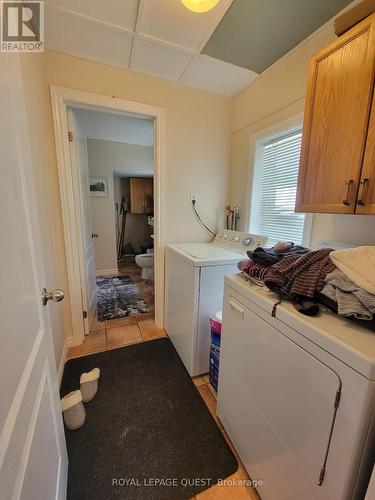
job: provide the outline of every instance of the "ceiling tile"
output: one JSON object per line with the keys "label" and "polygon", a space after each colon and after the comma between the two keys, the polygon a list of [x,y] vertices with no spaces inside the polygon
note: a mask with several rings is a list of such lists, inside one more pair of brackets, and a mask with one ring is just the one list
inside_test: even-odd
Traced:
{"label": "ceiling tile", "polygon": [[65,11],[46,5],[45,39],[47,48],[84,58],[91,59],[123,67],[128,67],[130,56],[132,41],[132,36],[125,32],[107,27],[108,26],[95,22]]}
{"label": "ceiling tile", "polygon": [[198,48],[204,38],[210,35],[210,31],[214,29],[231,2],[227,0],[221,0],[215,8],[206,13],[194,13],[189,10],[182,4],[180,0],[145,0],[139,32],[194,50]]}
{"label": "ceiling tile", "polygon": [[139,38],[134,39],[134,50],[131,65],[131,69],[153,74],[162,78],[177,80],[183,71],[190,59],[191,55],[177,49],[164,45]]}
{"label": "ceiling tile", "polygon": [[139,6],[139,0],[106,0],[104,3],[103,0],[46,0],[45,3],[51,4],[84,15],[131,30],[134,30]]}
{"label": "ceiling tile", "polygon": [[200,54],[195,56],[187,68],[180,81],[185,84],[227,95],[232,95],[240,91],[257,78],[257,74],[249,70]]}

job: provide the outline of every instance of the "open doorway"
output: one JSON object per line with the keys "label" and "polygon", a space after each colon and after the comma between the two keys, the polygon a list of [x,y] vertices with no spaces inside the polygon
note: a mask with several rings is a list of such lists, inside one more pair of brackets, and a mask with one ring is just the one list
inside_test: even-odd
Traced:
{"label": "open doorway", "polygon": [[[153,243],[154,219],[153,150],[154,124],[152,120],[94,110],[68,107],[68,119],[71,163],[77,171],[81,212],[84,267],[82,278],[86,281],[87,311],[86,334],[109,326],[113,328],[142,321],[146,314],[148,319],[154,319],[154,262]],[[91,281],[95,266],[95,284]]]}
{"label": "open doorway", "polygon": [[151,170],[147,177],[140,174],[136,176],[129,176],[116,172],[114,176],[114,187],[116,222],[118,268],[123,273],[135,274],[136,280],[148,286],[150,293],[154,294],[154,217],[153,174]]}
{"label": "open doorway", "polygon": [[163,180],[163,110],[145,105],[67,90],[55,88],[51,90],[54,113],[65,232],[67,248],[70,291],[74,329],[70,346],[81,344],[85,334],[110,326],[130,324],[136,321],[151,317],[157,328],[163,328],[164,291],[163,218],[162,202]]}

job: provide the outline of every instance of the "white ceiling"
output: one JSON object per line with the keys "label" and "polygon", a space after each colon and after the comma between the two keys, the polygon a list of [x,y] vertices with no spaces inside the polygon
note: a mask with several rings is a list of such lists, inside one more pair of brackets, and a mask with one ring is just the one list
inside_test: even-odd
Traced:
{"label": "white ceiling", "polygon": [[148,146],[153,146],[153,122],[150,120],[131,117],[125,115],[93,110],[79,109],[74,109],[80,124],[83,129],[85,134],[88,138]]}
{"label": "white ceiling", "polygon": [[220,0],[217,6],[209,12],[201,14],[194,13],[185,8],[180,0],[106,0],[105,5],[103,0],[46,0],[46,16],[45,35],[47,48],[72,55],[125,68],[181,83],[187,85],[228,95],[233,95],[252,82],[258,75],[252,71],[200,54],[204,46],[231,4],[233,0]]}

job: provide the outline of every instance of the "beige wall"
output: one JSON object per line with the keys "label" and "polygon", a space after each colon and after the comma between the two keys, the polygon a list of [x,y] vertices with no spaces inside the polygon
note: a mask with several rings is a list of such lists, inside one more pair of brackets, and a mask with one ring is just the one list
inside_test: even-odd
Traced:
{"label": "beige wall", "polygon": [[[244,226],[244,207],[246,207],[251,188],[250,184],[253,165],[253,152],[250,147],[252,136],[279,123],[280,122],[303,112],[309,59],[316,52],[331,42],[335,37],[332,26],[316,34],[297,48],[294,52],[278,62],[268,70],[256,81],[233,100],[232,121],[230,198],[233,203],[239,203],[242,209],[242,230],[248,230]],[[314,218],[311,239],[311,245],[323,239],[351,242],[361,244],[375,244],[375,217],[365,216],[323,215],[316,214]]]}
{"label": "beige wall", "polygon": [[[212,93],[190,88],[155,78],[53,52],[48,51],[41,56],[24,56],[24,74],[27,85],[28,117],[30,122],[36,169],[40,178],[39,197],[47,273],[47,288],[61,287],[68,291],[61,208],[49,89],[49,85],[54,85],[141,102],[166,108],[166,188],[165,195],[166,217],[166,238],[168,242],[179,241],[207,241],[210,237],[199,225],[191,213],[189,192],[196,193],[202,215],[212,227],[217,227],[217,214],[221,213],[228,197],[231,99]],[[67,297],[62,304],[52,310],[53,331],[56,359],[60,359],[64,337],[71,337],[70,303]]]}
{"label": "beige wall", "polygon": [[101,271],[117,269],[116,235],[115,228],[115,211],[114,207],[115,199],[114,172],[121,172],[135,175],[147,174],[152,175],[153,169],[153,147],[91,139],[87,140],[89,173],[91,177],[104,177],[108,179],[109,185],[109,197],[90,197],[90,208],[92,220],[92,231],[99,234],[99,238],[94,240],[96,270]]}
{"label": "beige wall", "polygon": [[85,60],[53,52],[48,50],[44,55],[44,74],[46,84],[62,86],[98,94],[136,101],[166,108],[166,185],[165,198],[166,218],[165,222],[167,242],[206,241],[211,238],[198,223],[192,213],[190,203],[190,191],[197,195],[199,207],[202,215],[209,225],[216,229],[218,213],[222,213],[228,196],[230,138],[229,134],[231,102],[229,98],[217,94],[187,87],[148,76]]}
{"label": "beige wall", "polygon": [[43,56],[39,54],[21,55],[21,63],[24,82],[27,121],[33,168],[35,173],[36,183],[36,189],[44,262],[46,274],[46,281],[45,285],[47,289],[61,288],[65,290],[66,294],[64,301],[58,304],[49,304],[49,309],[52,325],[52,334],[57,366],[59,365],[64,345],[64,334],[69,337],[71,329],[70,310],[65,256],[62,232],[62,226],[58,185],[51,118],[49,109],[46,105],[46,88],[43,81]]}

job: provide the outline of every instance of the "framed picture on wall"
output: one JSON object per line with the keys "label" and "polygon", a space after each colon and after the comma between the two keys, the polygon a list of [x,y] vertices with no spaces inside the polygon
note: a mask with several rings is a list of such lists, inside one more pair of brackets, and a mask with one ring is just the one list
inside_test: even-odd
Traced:
{"label": "framed picture on wall", "polygon": [[89,184],[90,195],[92,196],[103,197],[108,197],[109,195],[109,183],[107,178],[99,177],[90,177]]}

